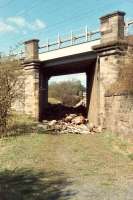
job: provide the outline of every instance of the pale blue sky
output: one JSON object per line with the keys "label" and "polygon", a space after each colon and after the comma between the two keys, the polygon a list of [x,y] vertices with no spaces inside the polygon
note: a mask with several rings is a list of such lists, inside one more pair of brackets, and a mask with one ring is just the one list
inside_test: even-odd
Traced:
{"label": "pale blue sky", "polygon": [[39,38],[41,41],[41,43],[45,42],[48,38],[52,38],[56,36],[59,31],[61,35],[72,30],[80,28],[86,26],[87,24],[91,31],[99,28],[99,17],[107,13],[111,12],[115,10],[121,10],[127,12],[126,18],[133,19],[133,0],[72,0],[22,0],[24,1],[16,0],[0,0],[0,47],[1,51],[5,51],[10,46],[14,46],[17,42],[22,41],[33,38]]}
{"label": "pale blue sky", "polygon": [[14,47],[19,42],[34,38],[39,38],[42,45],[48,38],[54,38],[58,33],[63,34],[69,32],[72,30],[78,29],[88,25],[90,30],[95,30],[99,28],[99,17],[110,12],[117,10],[121,10],[126,12],[126,19],[133,19],[133,0],[28,0],[0,0],[0,51],[7,51],[11,46]]}

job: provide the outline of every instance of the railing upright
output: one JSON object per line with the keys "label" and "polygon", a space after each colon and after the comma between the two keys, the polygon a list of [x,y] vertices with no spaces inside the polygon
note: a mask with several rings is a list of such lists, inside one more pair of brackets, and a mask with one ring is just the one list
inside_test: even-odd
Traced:
{"label": "railing upright", "polygon": [[[92,37],[96,35],[101,32],[99,31],[89,32],[88,29],[87,25],[84,30],[81,31],[77,34],[76,34],[72,31],[71,30],[70,35],[67,35],[64,39],[62,38],[61,37],[59,33],[58,34],[57,39],[53,42],[49,42],[51,41],[47,40],[47,43],[44,45],[38,48],[41,49],[45,49],[43,53],[49,51],[58,49],[66,47],[75,45],[87,42],[98,39],[100,39],[100,36],[96,37]],[[54,48],[51,48],[52,47]]]}

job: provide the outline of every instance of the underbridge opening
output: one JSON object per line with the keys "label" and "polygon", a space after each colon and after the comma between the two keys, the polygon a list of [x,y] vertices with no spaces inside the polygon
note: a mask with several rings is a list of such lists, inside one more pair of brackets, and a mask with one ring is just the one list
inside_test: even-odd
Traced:
{"label": "underbridge opening", "polygon": [[52,77],[49,79],[48,90],[48,106],[47,110],[48,110],[46,118],[60,120],[68,115],[73,114],[77,115],[81,115],[85,117],[87,117],[86,105],[86,74],[84,73],[76,74]]}
{"label": "underbridge opening", "polygon": [[42,78],[43,80],[41,84],[47,86],[44,88],[43,86],[43,95],[41,95],[40,113],[41,119],[42,120],[46,119],[47,120],[61,120],[65,118],[67,116],[71,114],[74,114],[78,116],[82,116],[87,119],[88,119],[89,113],[91,112],[92,108],[90,110],[91,104],[91,99],[94,82],[95,68],[95,64],[91,65],[88,65],[84,71],[83,72],[71,73],[53,75],[49,76],[42,73],[43,74]]}

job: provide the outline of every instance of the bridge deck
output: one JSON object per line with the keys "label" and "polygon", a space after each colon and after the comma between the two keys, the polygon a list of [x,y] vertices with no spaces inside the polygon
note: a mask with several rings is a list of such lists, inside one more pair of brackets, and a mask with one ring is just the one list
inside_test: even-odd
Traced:
{"label": "bridge deck", "polygon": [[82,53],[89,52],[93,51],[92,47],[96,45],[100,44],[100,40],[99,39],[94,41],[89,42],[76,45],[67,47],[64,48],[51,51],[42,53],[39,54],[39,58],[41,61],[45,61],[52,60],[58,58],[69,56],[70,56]]}

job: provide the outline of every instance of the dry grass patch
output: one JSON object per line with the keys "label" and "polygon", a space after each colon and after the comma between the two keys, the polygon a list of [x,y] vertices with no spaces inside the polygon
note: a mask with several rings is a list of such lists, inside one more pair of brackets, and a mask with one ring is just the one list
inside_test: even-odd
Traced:
{"label": "dry grass patch", "polygon": [[[133,181],[132,171],[133,173],[133,162],[129,157],[127,153],[128,142],[122,141],[118,136],[106,134],[92,135],[60,135],[38,134],[32,134],[25,136],[4,138],[0,140],[0,186],[4,196],[4,185],[7,181],[8,190],[12,198],[6,198],[12,200],[21,199],[20,196],[22,196],[24,200],[35,199],[43,199],[47,200],[54,199],[63,200],[67,199],[74,200],[81,199],[85,200],[87,195],[91,193],[96,196],[95,199],[99,200],[99,197],[107,199],[105,195],[112,190],[112,198],[114,194],[114,190],[118,189],[121,200],[125,200],[123,191],[126,191],[126,187],[128,187],[128,180]],[[11,187],[16,185],[19,187],[14,188],[14,193],[12,193]],[[32,181],[34,182],[33,187],[31,187]],[[122,149],[122,152],[117,150]],[[118,146],[118,149],[114,147]],[[29,182],[29,184],[25,184]]]}

